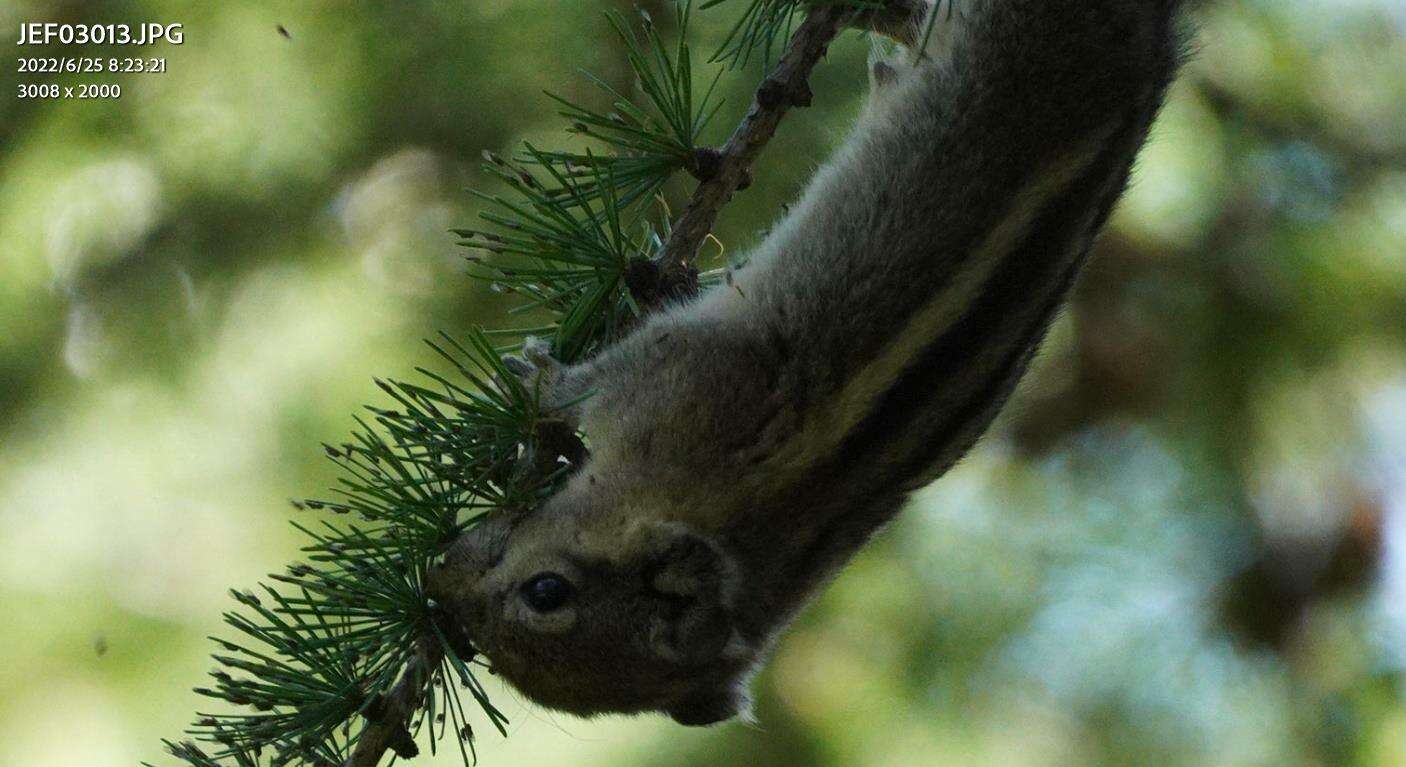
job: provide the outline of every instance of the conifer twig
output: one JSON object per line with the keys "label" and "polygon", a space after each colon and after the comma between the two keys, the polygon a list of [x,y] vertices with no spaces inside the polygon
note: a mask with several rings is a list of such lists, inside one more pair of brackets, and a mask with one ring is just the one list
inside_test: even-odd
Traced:
{"label": "conifer twig", "polygon": [[368,721],[344,767],[376,767],[387,750],[394,750],[402,759],[416,756],[417,748],[410,732],[410,721],[421,706],[434,672],[443,659],[443,649],[437,642],[421,640],[414,659],[409,663],[398,682],[368,714]]}
{"label": "conifer twig", "polygon": [[913,42],[914,20],[920,17],[924,4],[918,0],[885,0],[863,10],[838,2],[814,7],[797,28],[775,67],[759,85],[747,114],[724,145],[707,163],[709,173],[701,178],[682,216],[674,222],[668,238],[652,264],[652,275],[636,277],[630,282],[638,300],[650,307],[668,299],[689,296],[698,290],[696,255],[723,208],[735,192],[750,185],[753,164],[790,108],[810,106],[812,95],[807,82],[811,72],[825,54],[831,41],[846,28],[867,29],[909,45]]}
{"label": "conifer twig", "polygon": [[772,137],[785,114],[794,106],[808,106],[812,100],[807,78],[855,10],[838,5],[826,5],[812,10],[797,28],[780,59],[758,88],[748,112],[724,146],[718,152],[709,177],[699,183],[681,217],[675,222],[665,243],[654,263],[660,274],[659,284],[665,295],[645,296],[646,301],[653,304],[697,291],[696,255],[722,208],[736,191],[750,181],[750,170],[757,157]]}

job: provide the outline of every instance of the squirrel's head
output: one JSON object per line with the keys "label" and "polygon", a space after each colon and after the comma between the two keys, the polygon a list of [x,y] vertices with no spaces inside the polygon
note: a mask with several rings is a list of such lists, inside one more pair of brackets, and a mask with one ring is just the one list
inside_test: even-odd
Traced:
{"label": "squirrel's head", "polygon": [[739,577],[734,561],[716,542],[681,525],[619,508],[600,509],[599,495],[578,487],[564,489],[539,509],[519,516],[492,515],[465,534],[450,550],[445,563],[431,575],[431,591],[460,623],[475,647],[488,657],[497,673],[538,704],[579,715],[662,711],[686,725],[707,725],[747,713],[746,680],[758,653],[736,630],[734,616]]}

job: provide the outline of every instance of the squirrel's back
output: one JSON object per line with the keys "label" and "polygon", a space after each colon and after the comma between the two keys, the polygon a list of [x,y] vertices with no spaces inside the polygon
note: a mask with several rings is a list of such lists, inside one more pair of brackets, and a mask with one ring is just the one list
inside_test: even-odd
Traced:
{"label": "squirrel's back", "polygon": [[[878,487],[917,486],[946,468],[981,433],[1012,386],[1076,276],[1090,243],[1117,199],[1179,61],[1181,48],[1172,0],[958,0],[938,8],[925,59],[901,49],[894,60],[876,63],[873,100],[845,146],[816,175],[801,199],[758,247],[730,285],[718,287],[693,304],[675,308],[608,354],[599,369],[653,378],[661,406],[638,412],[641,429],[689,434],[701,444],[679,457],[692,465],[726,466],[733,482],[744,467],[753,467],[763,482],[837,462]],[[704,443],[732,450],[734,459],[701,460]],[[621,410],[601,401],[602,419],[620,426]]]}

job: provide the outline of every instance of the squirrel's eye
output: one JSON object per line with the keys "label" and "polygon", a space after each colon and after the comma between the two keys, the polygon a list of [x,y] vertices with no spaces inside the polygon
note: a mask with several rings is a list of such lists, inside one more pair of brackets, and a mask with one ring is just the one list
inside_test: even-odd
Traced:
{"label": "squirrel's eye", "polygon": [[571,596],[574,590],[570,582],[561,575],[549,572],[536,575],[522,585],[521,590],[522,598],[532,610],[542,613],[552,612],[564,606]]}

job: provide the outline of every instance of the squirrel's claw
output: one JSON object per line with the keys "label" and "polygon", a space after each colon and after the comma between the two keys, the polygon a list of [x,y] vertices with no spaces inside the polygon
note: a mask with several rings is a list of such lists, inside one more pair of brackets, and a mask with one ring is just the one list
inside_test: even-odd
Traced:
{"label": "squirrel's claw", "polygon": [[586,390],[582,377],[576,368],[564,365],[551,354],[550,342],[542,338],[529,336],[525,339],[520,356],[507,356],[503,358],[504,367],[525,387],[536,396],[541,413],[545,418],[560,420],[574,430],[578,428],[581,414],[579,404]]}

